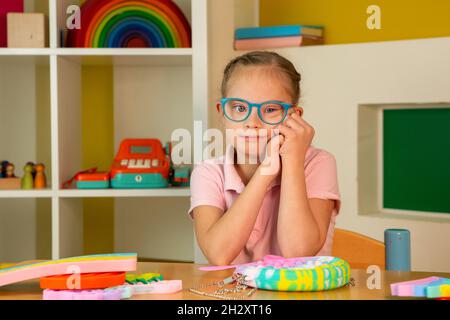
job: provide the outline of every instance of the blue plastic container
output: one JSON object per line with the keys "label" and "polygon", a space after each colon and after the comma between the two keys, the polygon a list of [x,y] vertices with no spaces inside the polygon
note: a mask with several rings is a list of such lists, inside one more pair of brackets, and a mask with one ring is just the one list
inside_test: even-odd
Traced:
{"label": "blue plastic container", "polygon": [[409,230],[403,229],[386,229],[384,233],[384,237],[386,250],[386,270],[403,271],[411,271],[411,255],[410,238],[410,234]]}

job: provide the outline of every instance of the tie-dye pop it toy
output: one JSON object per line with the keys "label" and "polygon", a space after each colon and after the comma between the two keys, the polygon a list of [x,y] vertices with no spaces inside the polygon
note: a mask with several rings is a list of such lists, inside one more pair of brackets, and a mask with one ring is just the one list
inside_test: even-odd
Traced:
{"label": "tie-dye pop it toy", "polygon": [[[345,260],[334,257],[323,256],[292,258],[287,259],[277,256],[265,256],[261,261],[240,265],[203,267],[199,270],[208,271],[215,271],[235,268],[233,276],[224,280],[211,284],[203,285],[198,288],[192,288],[190,291],[194,293],[219,298],[231,298],[225,296],[224,293],[239,293],[241,298],[252,294],[258,289],[277,291],[320,291],[336,289],[349,284],[350,280],[350,266]],[[199,290],[217,285],[220,288],[214,292],[206,292]],[[226,285],[237,281],[236,288],[240,288],[240,290],[232,289],[224,289]],[[246,287],[255,288],[245,295],[244,295]]]}
{"label": "tie-dye pop it toy", "polygon": [[283,291],[319,291],[335,289],[344,286],[349,282],[350,274],[350,267],[348,263],[340,258],[321,256],[286,259],[275,256],[267,256],[262,260],[251,264],[239,265],[234,272],[245,276],[245,283],[251,287],[268,290]]}

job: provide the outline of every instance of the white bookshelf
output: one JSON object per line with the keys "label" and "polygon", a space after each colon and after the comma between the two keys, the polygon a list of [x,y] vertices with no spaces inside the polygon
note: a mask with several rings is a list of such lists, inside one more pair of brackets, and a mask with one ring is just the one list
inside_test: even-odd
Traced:
{"label": "white bookshelf", "polygon": [[190,189],[187,187],[182,187],[180,188],[156,189],[132,190],[119,190],[115,189],[99,190],[60,190],[57,195],[61,198],[104,198],[108,198],[112,197],[117,198],[147,197],[190,197]]}
{"label": "white bookshelf", "polygon": [[37,49],[21,48],[0,48],[0,56],[50,56],[54,55],[61,56],[184,56],[191,57],[193,54],[193,48],[52,48],[41,48]]}
{"label": "white bookshelf", "polygon": [[[143,206],[148,208],[148,219],[153,220],[152,209],[159,210],[156,214],[157,223],[167,227],[175,223],[173,236],[180,243],[185,243],[178,249],[187,252],[180,260],[194,260],[194,232],[186,212],[179,212],[188,209],[190,192],[188,188],[151,189],[147,190],[62,190],[61,185],[75,173],[86,168],[82,167],[81,81],[83,67],[108,65],[114,68],[114,148],[116,153],[122,139],[138,137],[158,138],[164,143],[170,139],[170,131],[176,128],[187,128],[193,133],[193,121],[202,121],[206,129],[208,116],[207,53],[207,0],[175,0],[190,21],[192,30],[192,48],[105,49],[89,48],[60,48],[58,31],[65,23],[65,8],[70,4],[79,4],[79,0],[27,0],[26,11],[44,13],[48,16],[49,30],[49,47],[41,49],[24,49],[0,48],[0,85],[5,87],[0,90],[0,114],[13,114],[10,120],[0,120],[0,134],[5,137],[0,143],[0,158],[16,163],[16,175],[23,176],[22,166],[28,161],[44,162],[47,166],[46,171],[49,188],[45,190],[12,190],[0,191],[0,212],[2,216],[4,237],[27,242],[25,251],[17,247],[17,255],[12,254],[13,250],[5,249],[8,244],[0,244],[0,261],[34,259],[33,246],[35,234],[28,236],[24,232],[17,238],[14,230],[9,230],[7,223],[15,224],[15,212],[32,215],[40,211],[38,201],[44,201],[48,210],[51,238],[51,259],[82,254],[83,241],[83,199],[96,198],[115,198],[115,218],[122,225],[127,219],[122,216],[136,211],[139,217],[129,218],[132,222],[144,218],[145,213],[139,212]],[[116,251],[137,251],[143,257],[154,255],[146,242],[155,242],[158,238],[145,238],[146,231],[142,229],[132,231],[124,227],[124,231],[115,231]],[[164,105],[168,105],[163,114],[151,111],[152,105]],[[122,238],[137,246],[117,245]],[[171,256],[162,258],[174,259],[177,252],[172,249]],[[176,203],[163,210],[166,204]],[[149,103],[149,94],[155,100]],[[152,201],[157,201],[157,206],[153,207]],[[145,249],[138,250],[142,243]],[[176,216],[183,222],[177,223]],[[159,234],[150,230],[149,234]],[[27,206],[22,205],[26,198]],[[138,224],[132,228],[141,228]]]}
{"label": "white bookshelf", "polygon": [[50,198],[54,197],[63,198],[113,198],[136,197],[190,197],[190,191],[189,187],[176,187],[178,188],[144,189],[110,189],[88,190],[68,189],[70,190],[54,190],[50,189],[38,190],[2,190],[0,193],[0,198],[6,199],[35,198]]}
{"label": "white bookshelf", "polygon": [[8,199],[33,198],[52,198],[53,194],[52,190],[50,189],[46,189],[48,190],[5,190],[0,192],[0,198]]}

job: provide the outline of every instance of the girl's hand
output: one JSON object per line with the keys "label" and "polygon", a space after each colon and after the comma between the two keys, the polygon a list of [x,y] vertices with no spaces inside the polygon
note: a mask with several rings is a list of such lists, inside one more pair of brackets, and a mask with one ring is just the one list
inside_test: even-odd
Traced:
{"label": "girl's hand", "polygon": [[261,175],[270,177],[271,178],[275,178],[279,173],[281,168],[280,153],[280,149],[284,142],[285,138],[281,135],[276,135],[271,138],[267,144],[266,149],[265,157],[259,167],[260,173]]}
{"label": "girl's hand", "polygon": [[285,140],[279,151],[283,163],[290,162],[298,163],[299,161],[304,162],[306,155],[306,153],[311,144],[315,134],[314,128],[305,121],[301,117],[297,112],[291,114],[285,122],[277,127],[281,135],[285,136]]}

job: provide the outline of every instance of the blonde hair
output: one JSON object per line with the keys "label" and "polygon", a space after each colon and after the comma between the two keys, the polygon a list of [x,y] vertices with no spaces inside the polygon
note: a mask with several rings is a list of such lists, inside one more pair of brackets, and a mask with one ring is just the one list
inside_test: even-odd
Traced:
{"label": "blonde hair", "polygon": [[228,86],[230,79],[237,68],[243,66],[262,66],[273,67],[286,76],[289,81],[289,89],[294,104],[298,103],[300,96],[300,88],[301,76],[296,69],[292,62],[280,55],[274,52],[264,51],[254,51],[237,57],[229,62],[224,71],[224,75],[221,88],[222,97],[225,98],[227,94]]}

